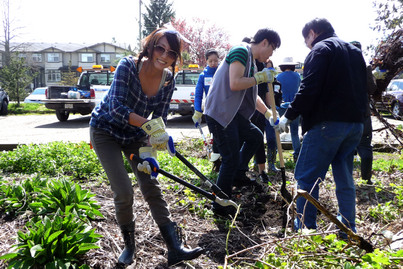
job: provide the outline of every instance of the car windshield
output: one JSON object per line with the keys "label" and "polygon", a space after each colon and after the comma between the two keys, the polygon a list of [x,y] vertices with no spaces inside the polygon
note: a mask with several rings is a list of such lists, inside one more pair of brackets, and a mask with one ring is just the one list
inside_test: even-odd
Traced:
{"label": "car windshield", "polygon": [[388,91],[396,91],[403,90],[403,81],[390,81],[392,82],[388,85],[387,90]]}
{"label": "car windshield", "polygon": [[178,74],[178,75],[176,78],[176,84],[183,84],[196,85],[198,81],[199,75],[201,73],[180,73],[182,74]]}
{"label": "car windshield", "polygon": [[41,95],[45,94],[46,88],[37,88],[39,89],[35,89],[32,93],[34,95]]}
{"label": "car windshield", "polygon": [[111,85],[113,79],[113,75],[106,73],[91,73],[90,72],[89,77],[90,84],[95,85]]}

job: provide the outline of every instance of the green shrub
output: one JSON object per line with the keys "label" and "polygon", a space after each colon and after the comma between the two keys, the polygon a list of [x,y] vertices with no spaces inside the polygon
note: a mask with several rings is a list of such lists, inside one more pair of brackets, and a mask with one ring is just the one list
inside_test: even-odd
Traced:
{"label": "green shrub", "polygon": [[13,180],[11,183],[4,180],[0,180],[0,209],[8,215],[14,216],[21,212],[24,213],[35,200],[38,193],[42,187],[46,186],[47,179],[36,176],[35,177],[17,181]]}
{"label": "green shrub", "polygon": [[0,259],[8,260],[8,268],[89,268],[87,265],[79,266],[78,259],[87,252],[92,249],[99,248],[95,243],[98,241],[101,235],[95,233],[88,224],[80,220],[77,212],[71,212],[64,216],[62,211],[58,210],[55,215],[51,217],[35,218],[26,224],[27,232],[18,231],[18,243],[14,246],[15,252],[3,255]]}
{"label": "green shrub", "polygon": [[46,188],[43,188],[39,194],[35,202],[31,203],[29,206],[37,215],[44,215],[53,214],[59,210],[67,213],[73,211],[77,212],[81,218],[88,218],[92,220],[96,218],[96,216],[103,218],[103,215],[97,210],[101,207],[92,199],[95,195],[86,190],[82,190],[80,186],[65,179],[59,179],[57,180],[53,180],[48,183]]}
{"label": "green shrub", "polygon": [[93,175],[99,175],[103,171],[100,163],[94,151],[90,149],[89,145],[84,142],[78,143],[52,142],[50,143],[37,145],[33,144],[27,145],[21,145],[12,151],[5,152],[7,151],[0,152],[0,169],[6,172],[30,174],[36,173],[54,176],[58,174],[70,175],[79,178],[89,177]]}

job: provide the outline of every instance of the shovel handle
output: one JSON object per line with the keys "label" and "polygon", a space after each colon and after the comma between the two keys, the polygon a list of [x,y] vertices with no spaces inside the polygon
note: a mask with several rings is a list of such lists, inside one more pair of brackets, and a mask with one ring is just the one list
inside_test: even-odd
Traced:
{"label": "shovel handle", "polygon": [[[277,119],[277,114],[274,96],[274,90],[272,84],[273,83],[268,83],[269,93],[269,105],[271,106],[272,114],[273,119]],[[275,132],[276,142],[278,151],[280,164],[280,168],[285,168],[284,160],[283,156],[282,147],[281,143],[280,136],[279,132],[275,129],[274,128]]]}

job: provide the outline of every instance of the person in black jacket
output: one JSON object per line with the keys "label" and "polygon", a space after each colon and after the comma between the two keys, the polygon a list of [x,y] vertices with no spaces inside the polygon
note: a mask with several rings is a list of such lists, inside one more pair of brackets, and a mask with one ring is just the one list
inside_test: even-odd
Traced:
{"label": "person in black jacket", "polygon": [[[305,60],[303,76],[300,89],[296,95],[294,100],[280,120],[278,127],[280,131],[286,131],[290,122],[301,115],[302,120],[301,125],[304,136],[299,158],[296,164],[295,175],[299,189],[305,190],[318,200],[319,193],[319,181],[324,179],[330,165],[332,165],[332,171],[336,187],[336,193],[339,208],[338,217],[344,224],[355,232],[356,228],[355,221],[355,190],[354,181],[352,176],[354,152],[361,138],[367,102],[366,83],[366,65],[360,50],[351,44],[338,38],[330,22],[323,18],[316,18],[305,25],[302,32],[306,44],[311,50]],[[303,198],[297,198],[297,217],[293,223],[297,230],[302,228],[317,229],[316,220],[317,209]]]}
{"label": "person in black jacket", "polygon": [[[368,184],[373,184],[371,180],[372,174],[373,150],[371,143],[372,143],[372,131],[373,131],[372,127],[370,106],[369,101],[366,106],[366,112],[365,116],[363,133],[359,144],[357,147],[357,152],[361,159],[361,178],[367,181]],[[367,65],[367,90],[368,98],[370,98],[370,95],[374,94],[376,90],[376,82],[374,77],[372,73],[372,69],[371,65]],[[361,50],[361,43],[357,41],[352,41],[351,44],[352,44]]]}

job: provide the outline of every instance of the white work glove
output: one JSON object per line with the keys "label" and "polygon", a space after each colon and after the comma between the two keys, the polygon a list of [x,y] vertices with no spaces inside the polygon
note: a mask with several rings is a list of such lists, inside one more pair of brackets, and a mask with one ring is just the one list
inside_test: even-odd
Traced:
{"label": "white work glove", "polygon": [[196,110],[195,109],[194,115],[193,113],[192,119],[195,125],[195,127],[196,127],[201,124],[202,118],[203,113]]}
{"label": "white work glove", "polygon": [[139,152],[139,157],[144,160],[142,161],[144,162],[139,162],[137,166],[138,171],[145,173],[150,174],[152,179],[155,179],[158,175],[159,164],[157,160],[157,152],[155,148],[148,146],[144,146],[146,147],[140,147]]}
{"label": "white work glove", "polygon": [[284,132],[288,133],[289,132],[289,128],[288,126],[290,125],[291,121],[292,120],[290,120],[283,115],[280,119],[279,124],[276,126],[274,126],[275,129],[281,133]]}
{"label": "white work glove", "polygon": [[264,68],[262,71],[258,72],[254,75],[255,81],[256,79],[256,84],[267,83],[272,83],[276,74],[275,69],[271,68]]}
{"label": "white work glove", "polygon": [[278,125],[279,121],[278,113],[276,113],[277,117],[276,120],[274,120],[271,113],[268,108],[268,111],[267,109],[264,115],[266,119],[267,120],[268,120],[271,126],[276,127],[274,126]]}
{"label": "white work glove", "polygon": [[165,130],[165,125],[162,118],[161,117],[147,121],[141,127],[149,136],[150,134],[150,143],[155,149],[159,150],[163,150],[167,149],[171,156],[175,155],[175,151],[173,141],[172,139]]}

